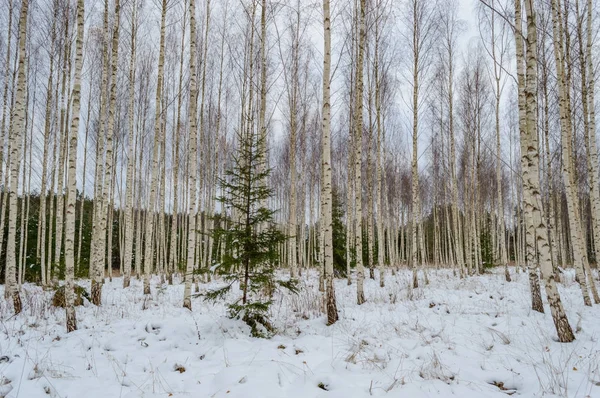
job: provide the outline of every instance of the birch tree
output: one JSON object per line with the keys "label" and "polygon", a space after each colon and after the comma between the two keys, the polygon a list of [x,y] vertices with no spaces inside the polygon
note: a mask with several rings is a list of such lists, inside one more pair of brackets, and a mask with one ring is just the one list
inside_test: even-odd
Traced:
{"label": "birch tree", "polygon": [[356,72],[355,106],[354,110],[355,114],[354,139],[354,175],[355,197],[355,222],[356,234],[354,243],[355,249],[357,276],[357,303],[360,305],[365,302],[364,289],[364,272],[362,246],[362,178],[362,147],[363,125],[363,76],[364,58],[366,39],[366,0],[360,0],[359,19],[359,33],[358,52]]}
{"label": "birch tree", "polygon": [[189,140],[188,184],[188,228],[186,269],[184,277],[185,284],[184,289],[183,307],[192,310],[191,295],[191,287],[194,267],[196,238],[196,180],[197,168],[196,164],[197,152],[196,140],[197,128],[197,118],[196,114],[197,104],[197,79],[196,62],[198,54],[197,51],[196,12],[195,0],[189,0],[190,48],[190,53],[189,72],[190,76],[189,89],[189,101],[188,118]]}
{"label": "birch tree", "polygon": [[412,0],[407,4],[406,19],[408,30],[407,35],[408,43],[411,53],[410,65],[412,97],[411,101],[412,125],[411,131],[412,135],[412,160],[411,164],[412,176],[412,209],[411,232],[411,266],[413,273],[413,288],[418,288],[419,284],[417,267],[423,259],[423,255],[419,256],[419,251],[423,251],[423,241],[419,233],[421,221],[421,212],[418,162],[419,110],[421,103],[420,92],[422,81],[428,65],[428,59],[434,32],[434,27],[431,19],[433,14],[431,5],[427,2],[422,0]]}
{"label": "birch tree", "polygon": [[336,300],[333,279],[333,248],[332,225],[332,187],[331,164],[331,106],[330,102],[331,66],[331,33],[330,0],[323,0],[324,59],[323,60],[323,82],[322,137],[322,159],[323,177],[321,207],[321,219],[324,224],[324,250],[327,320],[328,325],[335,323],[338,319]]}
{"label": "birch tree", "polygon": [[22,137],[25,132],[26,104],[27,91],[26,70],[27,66],[26,53],[28,9],[29,5],[28,0],[22,0],[19,21],[18,62],[18,73],[14,107],[12,117],[13,121],[9,128],[10,148],[9,161],[10,179],[8,198],[9,211],[8,218],[8,233],[6,255],[5,295],[7,299],[12,298],[14,313],[19,314],[22,310],[22,304],[16,281],[16,261],[17,257],[16,238],[17,209],[18,203],[17,191],[18,187],[19,163],[21,156],[21,147]]}
{"label": "birch tree", "polygon": [[76,187],[77,183],[76,178],[80,113],[81,76],[83,61],[84,17],[84,0],[77,0],[77,30],[75,46],[75,60],[74,83],[71,96],[72,100],[72,118],[69,133],[69,151],[66,205],[65,236],[65,301],[67,332],[71,332],[77,329],[75,308],[74,305],[74,284],[73,286],[75,255],[74,250],[75,228]]}
{"label": "birch tree", "polygon": [[161,127],[162,119],[164,116],[161,105],[164,75],[165,41],[166,11],[167,13],[167,0],[162,0],[161,5],[160,39],[159,46],[158,68],[155,101],[154,131],[154,138],[152,160],[152,164],[150,174],[150,180],[149,203],[146,216],[145,225],[145,235],[143,259],[144,270],[143,289],[145,295],[150,295],[150,278],[154,263],[153,240],[154,242],[155,223],[158,179],[159,169],[159,153],[161,145],[163,141],[162,135],[164,131]]}
{"label": "birch tree", "polygon": [[[584,43],[583,30],[583,13],[580,13],[579,6],[580,1],[576,0],[577,25],[576,25],[578,40],[578,55],[581,77],[581,90],[582,112],[584,128],[584,145],[586,150],[587,168],[589,180],[590,191],[589,189],[594,248],[597,252],[600,248],[600,196],[600,187],[598,181],[598,162],[596,138],[595,113],[595,98],[594,94],[595,86],[595,72],[593,66],[591,11],[588,11],[587,43]],[[595,304],[600,304],[600,300],[589,264],[586,260],[584,265],[588,283],[590,286]],[[588,8],[591,10],[592,5],[588,3]]]}
{"label": "birch tree", "polygon": [[594,232],[594,245],[596,252],[596,263],[598,264],[600,257],[600,191],[598,178],[599,174],[598,151],[596,137],[595,87],[596,79],[593,51],[593,4],[592,0],[586,2],[587,15],[586,22],[586,49],[585,54],[586,62],[582,69],[587,72],[586,90],[587,96],[587,101],[589,110],[588,115],[589,118],[586,138],[589,146],[589,153],[588,157],[592,203],[593,224]]}
{"label": "birch tree", "polygon": [[[100,94],[99,119],[100,120],[96,142],[96,157],[94,185],[94,202],[90,265],[91,289],[91,295],[92,303],[96,305],[100,305],[103,279],[103,273],[106,257],[105,253],[106,231],[106,214],[103,213],[104,207],[102,203],[104,198],[103,167],[106,151],[106,159],[108,159],[108,152],[112,152],[112,148],[109,149],[109,141],[105,129],[105,120],[104,116],[106,112],[108,92],[107,88],[108,84],[108,75],[110,67],[109,46],[109,25],[108,21],[109,7],[109,1],[105,0],[104,6],[103,23],[103,49]],[[110,144],[112,146],[112,138]],[[110,184],[109,180],[106,184]]]}
{"label": "birch tree", "polygon": [[[125,230],[124,264],[123,287],[129,287],[130,283],[132,258],[134,222],[133,213],[133,189],[134,181],[133,177],[134,171],[134,155],[136,139],[136,129],[134,124],[135,110],[135,106],[136,58],[137,15],[137,0],[131,1],[131,16],[130,21],[131,25],[130,36],[130,52],[129,75],[129,98],[128,121],[129,138],[127,160],[125,207],[125,216],[124,214]],[[140,255],[138,250],[138,256]]]}
{"label": "birch tree", "polygon": [[378,0],[376,4],[377,13],[375,24],[375,42],[374,59],[375,101],[376,123],[377,136],[376,153],[376,173],[377,184],[376,189],[377,229],[377,241],[378,245],[377,252],[378,256],[377,261],[380,273],[380,287],[385,287],[384,262],[384,257],[385,253],[384,244],[383,214],[382,201],[382,181],[383,177],[382,146],[382,138],[383,132],[381,103],[382,97],[382,86],[380,74],[380,48],[382,20],[385,18],[383,9],[384,5]]}
{"label": "birch tree", "polygon": [[508,260],[505,236],[506,234],[506,227],[504,209],[504,200],[502,190],[502,161],[501,128],[500,119],[502,94],[504,90],[506,62],[508,46],[507,42],[508,36],[506,33],[506,24],[497,22],[497,14],[492,10],[496,7],[495,0],[491,0],[490,4],[492,11],[484,8],[485,25],[480,24],[480,29],[489,29],[489,48],[486,49],[492,60],[492,67],[490,73],[493,84],[495,104],[494,107],[494,121],[496,141],[496,200],[497,200],[495,221],[496,227],[496,234],[498,242],[497,246],[499,252],[495,259],[498,263],[504,266],[505,278],[508,283],[512,280],[508,268]]}
{"label": "birch tree", "polygon": [[569,50],[569,44],[562,41],[568,34],[564,31],[569,27],[562,19],[561,0],[552,0],[551,5],[552,13],[553,41],[556,73],[558,82],[560,121],[563,166],[562,173],[566,194],[568,214],[569,232],[573,248],[574,261],[578,279],[582,292],[584,304],[588,306],[592,305],[586,281],[585,269],[587,264],[587,256],[584,244],[579,207],[575,183],[573,162],[571,105],[569,79],[567,75],[569,58],[566,54]]}
{"label": "birch tree", "polygon": [[[524,80],[524,86],[522,75],[519,79],[519,92],[523,92],[520,96],[524,102],[525,112],[520,109],[520,118],[525,117],[521,127],[525,127],[525,131],[521,130],[521,147],[526,149],[522,154],[524,198],[528,233],[532,238],[527,239],[527,258],[530,263],[535,262],[535,247],[537,247],[538,255],[552,316],[560,342],[572,342],[575,338],[564,310],[554,277],[544,218],[542,213],[543,209],[539,206],[541,202],[539,176],[539,163],[537,145],[537,123],[536,119],[537,107],[537,34],[536,17],[533,5],[533,0],[525,0],[525,13],[527,24],[527,33],[526,37],[527,47],[525,62],[526,66],[526,76]],[[515,0],[515,18],[520,18],[521,5],[519,0]],[[517,62],[522,64],[522,51],[517,50]],[[515,37],[521,39],[521,32],[515,31]],[[520,25],[522,21],[515,19],[516,26]],[[530,273],[535,273],[535,268],[530,268]],[[540,312],[544,312],[542,307]]]}
{"label": "birch tree", "polygon": [[450,148],[449,163],[451,182],[452,208],[452,221],[454,242],[453,242],[456,254],[456,261],[459,268],[461,277],[464,277],[464,267],[465,263],[463,247],[462,232],[462,223],[459,209],[458,180],[456,170],[456,150],[454,112],[454,73],[455,57],[458,35],[461,29],[461,22],[458,18],[457,13],[458,8],[457,4],[454,0],[447,10],[440,8],[439,13],[443,38],[441,41],[442,51],[447,77],[446,89],[448,116],[448,128]]}

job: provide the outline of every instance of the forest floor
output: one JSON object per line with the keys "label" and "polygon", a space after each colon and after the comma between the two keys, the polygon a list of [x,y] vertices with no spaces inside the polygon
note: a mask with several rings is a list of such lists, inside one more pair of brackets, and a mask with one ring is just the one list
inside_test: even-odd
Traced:
{"label": "forest floor", "polygon": [[[64,309],[51,307],[51,294],[33,285],[22,286],[23,315],[11,316],[11,306],[0,299],[0,396],[15,398],[60,397],[64,398],[171,397],[307,398],[312,397],[445,397],[474,398],[518,396],[527,397],[600,397],[600,306],[584,307],[573,273],[566,271],[560,290],[572,327],[577,330],[575,343],[558,344],[548,306],[546,315],[531,311],[527,274],[513,274],[513,283],[506,283],[501,271],[460,280],[447,270],[429,271],[430,284],[414,290],[409,288],[410,274],[406,269],[393,276],[387,273],[386,288],[380,288],[378,281],[365,280],[366,303],[357,307],[355,285],[347,286],[345,280],[335,281],[340,321],[329,328],[319,310],[322,301],[315,272],[302,280],[300,294],[277,293],[271,315],[279,333],[271,339],[249,338],[249,329],[242,321],[227,319],[225,304],[211,304],[198,297],[193,300],[193,313],[182,308],[183,284],[163,285],[153,279],[152,299],[145,305],[140,281],[134,280],[131,287],[123,290],[120,277],[104,285],[102,307],[87,304],[77,309],[78,331],[66,334]],[[219,282],[200,285],[200,292],[218,286]],[[89,289],[89,280],[77,282]]]}

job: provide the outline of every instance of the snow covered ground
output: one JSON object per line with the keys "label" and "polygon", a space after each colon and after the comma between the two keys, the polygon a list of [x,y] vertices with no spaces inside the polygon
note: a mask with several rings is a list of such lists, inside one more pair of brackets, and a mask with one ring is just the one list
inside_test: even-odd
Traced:
{"label": "snow covered ground", "polygon": [[[23,286],[24,314],[14,317],[5,300],[0,300],[0,396],[29,398],[46,397],[80,398],[145,397],[294,397],[445,397],[476,398],[518,396],[527,397],[600,397],[600,306],[585,309],[573,274],[566,274],[561,294],[577,338],[573,344],[557,343],[551,316],[531,312],[526,274],[513,275],[514,282],[506,283],[501,272],[461,280],[444,271],[430,271],[431,284],[416,290],[409,289],[410,274],[405,270],[394,276],[387,274],[387,286],[381,290],[376,281],[366,280],[366,305],[355,305],[355,285],[347,286],[345,280],[335,281],[340,322],[328,328],[319,310],[321,301],[315,273],[302,282],[300,295],[277,295],[272,317],[280,332],[270,340],[251,338],[244,322],[226,318],[224,305],[205,302],[202,298],[194,298],[192,313],[181,308],[183,285],[161,286],[154,280],[150,307],[145,311],[141,283],[135,280],[131,288],[124,290],[118,277],[103,288],[103,307],[88,305],[77,309],[79,331],[66,335],[64,324],[64,310],[49,306],[51,293],[32,285]],[[89,288],[89,282],[79,281],[83,285]]]}

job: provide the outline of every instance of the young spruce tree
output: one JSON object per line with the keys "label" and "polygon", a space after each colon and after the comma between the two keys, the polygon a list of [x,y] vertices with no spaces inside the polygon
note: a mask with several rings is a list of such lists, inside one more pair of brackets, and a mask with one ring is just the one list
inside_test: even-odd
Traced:
{"label": "young spruce tree", "polygon": [[222,205],[223,210],[229,210],[233,217],[223,226],[214,229],[212,233],[215,240],[227,242],[228,247],[217,266],[213,267],[227,282],[225,286],[208,292],[205,298],[209,300],[216,300],[225,296],[236,282],[240,285],[241,295],[228,305],[230,317],[243,319],[251,328],[253,337],[268,337],[274,330],[268,316],[273,291],[278,286],[296,292],[296,284],[294,280],[276,280],[274,272],[279,260],[279,245],[287,239],[281,231],[277,230],[273,222],[274,210],[264,207],[272,195],[272,189],[267,186],[268,177],[271,170],[267,167],[265,152],[260,148],[265,148],[263,135],[250,131],[238,134],[239,144],[239,151],[234,157],[233,168],[225,172],[225,177],[219,180],[223,195],[217,198]]}

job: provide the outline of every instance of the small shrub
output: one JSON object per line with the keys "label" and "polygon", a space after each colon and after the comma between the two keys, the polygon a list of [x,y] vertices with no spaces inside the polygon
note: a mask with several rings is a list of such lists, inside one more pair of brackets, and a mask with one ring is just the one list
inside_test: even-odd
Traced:
{"label": "small shrub", "polygon": [[176,371],[180,373],[184,373],[186,370],[186,368],[182,365],[176,363],[174,366],[174,371]]}
{"label": "small shrub", "polygon": [[[64,308],[66,304],[65,289],[65,285],[56,288],[52,300],[52,305],[55,307],[59,307]],[[83,287],[79,285],[75,285],[74,288],[75,299],[74,306],[82,306],[84,303],[83,299],[90,301],[90,296],[88,292]]]}

